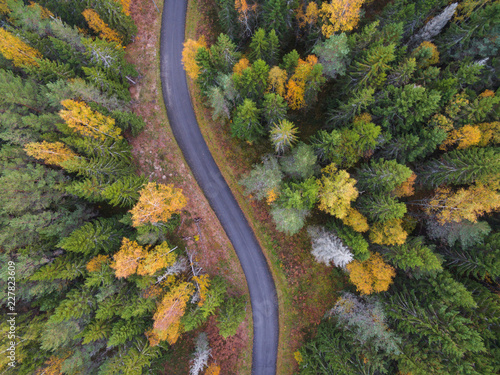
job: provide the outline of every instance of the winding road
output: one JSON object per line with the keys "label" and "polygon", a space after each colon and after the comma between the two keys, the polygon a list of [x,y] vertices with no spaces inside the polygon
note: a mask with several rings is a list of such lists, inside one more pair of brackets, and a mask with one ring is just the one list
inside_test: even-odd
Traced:
{"label": "winding road", "polygon": [[165,0],[163,9],[161,33],[160,60],[162,91],[167,110],[168,117],[175,137],[193,174],[208,200],[234,247],[243,269],[249,289],[253,316],[253,330],[252,375],[275,375],[279,332],[278,315],[278,308],[275,285],[265,258],[254,234],[238,204],[215,162],[199,129],[193,109],[187,85],[186,77],[181,62],[185,28],[185,20],[187,9],[187,0]]}

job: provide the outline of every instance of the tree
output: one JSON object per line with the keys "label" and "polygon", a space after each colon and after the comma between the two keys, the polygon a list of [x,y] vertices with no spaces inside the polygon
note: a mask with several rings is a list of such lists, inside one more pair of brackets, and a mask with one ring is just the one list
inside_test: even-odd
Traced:
{"label": "tree", "polygon": [[[342,76],[346,74],[346,69],[348,62],[348,56],[350,51],[346,34],[344,33],[332,35],[327,39],[325,41],[315,45],[313,49],[313,53],[318,56],[319,60],[323,67],[324,74],[334,79],[338,76],[336,75]],[[309,5],[315,4],[316,3],[311,3]]]}
{"label": "tree", "polygon": [[29,67],[36,67],[39,65],[38,60],[42,58],[41,53],[24,42],[20,39],[3,28],[0,28],[0,52],[6,59],[11,60],[15,66],[28,68]]}
{"label": "tree", "polygon": [[291,236],[297,233],[303,227],[305,223],[305,219],[309,213],[309,211],[305,209],[300,210],[295,208],[283,208],[276,205],[271,211],[271,215],[278,231],[283,232]]}
{"label": "tree", "polygon": [[272,192],[275,194],[279,193],[281,186],[283,175],[279,167],[278,161],[275,156],[270,155],[262,157],[262,163],[254,165],[253,168],[248,175],[241,180],[240,183],[245,186],[245,194],[250,195],[250,194],[255,195],[257,199],[261,200],[268,196]]}
{"label": "tree", "polygon": [[[220,73],[228,74],[232,72],[233,67],[242,54],[236,51],[236,46],[226,34],[220,34],[217,40],[217,42],[210,47],[210,53],[215,69]],[[204,39],[199,39],[203,40],[204,43]]]}
{"label": "tree", "polygon": [[422,275],[435,275],[443,270],[441,257],[433,252],[434,246],[424,244],[424,237],[416,237],[408,239],[406,243],[389,247],[384,247],[380,250],[387,261],[396,267],[406,272],[414,275],[418,277]]}
{"label": "tree", "polygon": [[289,11],[287,3],[285,0],[270,0],[265,3],[262,16],[263,20],[263,24],[266,25],[266,29],[270,32],[274,30],[279,36],[283,36],[287,31],[287,27],[289,23],[289,17],[288,15]]}
{"label": "tree", "polygon": [[79,156],[65,145],[60,142],[54,142],[50,143],[46,141],[43,141],[39,143],[30,143],[26,145],[24,149],[28,155],[37,159],[43,159],[46,164],[53,164],[58,166],[63,167],[65,162],[78,158]]}
{"label": "tree", "polygon": [[236,108],[236,113],[234,117],[233,122],[231,125],[231,129],[233,136],[246,141],[253,142],[259,139],[264,133],[264,129],[260,122],[260,115],[261,111],[253,101],[249,99],[245,99],[243,103]]}
{"label": "tree", "polygon": [[368,260],[361,262],[355,260],[348,264],[347,267],[349,274],[350,281],[355,285],[357,290],[362,294],[371,294],[375,292],[378,293],[388,290],[389,286],[392,282],[395,275],[396,274],[394,268],[386,264],[378,253],[373,253]]}
{"label": "tree", "polygon": [[434,218],[429,218],[426,223],[426,227],[429,238],[439,241],[451,247],[458,245],[463,249],[467,249],[483,242],[484,238],[491,232],[491,228],[486,221],[471,222],[467,220],[463,220],[459,222],[441,223]]}
{"label": "tree", "polygon": [[266,37],[266,33],[263,28],[259,28],[254,34],[249,47],[251,51],[249,57],[254,61],[260,59],[265,60],[268,53],[269,43]]}
{"label": "tree", "polygon": [[284,185],[281,190],[278,202],[281,207],[288,208],[294,208],[300,210],[306,209],[309,210],[313,208],[318,199],[318,186],[314,178],[310,178],[298,183],[292,181]]}
{"label": "tree", "polygon": [[172,345],[177,341],[182,330],[180,322],[181,317],[184,315],[187,303],[194,291],[194,287],[192,283],[185,282],[181,282],[170,290],[162,299],[153,317],[154,322],[152,330],[147,333],[148,338],[151,346],[156,346],[161,341],[167,340],[168,343]]}
{"label": "tree", "polygon": [[416,173],[412,173],[408,179],[395,188],[392,192],[395,196],[400,197],[409,197],[413,195],[414,193],[414,184],[417,177]]}
{"label": "tree", "polygon": [[150,182],[140,191],[140,196],[138,202],[130,212],[132,215],[132,224],[135,228],[148,223],[155,225],[159,222],[166,222],[171,217],[173,213],[180,211],[187,203],[185,196],[182,194],[182,190],[174,188],[173,185],[166,185]]}
{"label": "tree", "polygon": [[446,7],[440,14],[433,18],[416,34],[411,38],[410,42],[414,45],[422,41],[428,41],[438,35],[443,28],[448,22],[454,14],[457,7],[459,3],[453,3]]}
{"label": "tree", "polygon": [[283,69],[282,69],[277,66],[273,66],[270,70],[268,79],[269,83],[267,90],[275,93],[282,97],[285,95],[285,83],[287,79],[287,72]]}
{"label": "tree", "polygon": [[246,37],[252,35],[255,21],[258,4],[249,5],[247,0],[235,0],[234,6],[238,14],[238,20],[243,27],[243,36]]}
{"label": "tree", "polygon": [[440,149],[445,150],[451,146],[457,144],[457,150],[468,148],[477,145],[481,141],[482,137],[481,130],[476,126],[466,125],[458,129],[452,131],[448,134],[448,138],[441,144]]}
{"label": "tree", "polygon": [[115,121],[112,117],[105,116],[98,112],[91,109],[86,103],[68,99],[61,102],[61,103],[65,109],[60,111],[59,113],[61,117],[66,123],[68,127],[85,136],[89,136],[97,139],[104,140],[108,137],[117,140],[124,139],[120,134],[122,130],[115,126]]}
{"label": "tree", "polygon": [[196,340],[195,351],[193,355],[194,357],[191,364],[190,369],[190,375],[199,375],[202,370],[207,366],[211,351],[206,333],[202,332],[197,336]]}
{"label": "tree", "polygon": [[373,224],[370,230],[369,238],[372,243],[383,245],[402,245],[406,240],[408,233],[402,228],[402,219],[394,219],[384,222],[377,222]]}
{"label": "tree", "polygon": [[302,142],[293,148],[290,154],[283,156],[280,160],[281,169],[286,174],[293,178],[300,179],[308,179],[317,173],[319,169],[317,165],[317,156],[315,155],[313,147]]}
{"label": "tree", "polygon": [[354,70],[351,74],[355,85],[360,87],[381,86],[386,80],[386,72],[390,67],[390,63],[396,59],[395,51],[396,45],[392,43],[386,46],[382,45],[376,45],[369,50],[366,55],[361,61],[357,61]]}
{"label": "tree", "polygon": [[293,144],[297,142],[297,136],[298,130],[296,126],[291,122],[287,120],[281,120],[271,128],[270,135],[271,141],[275,148],[276,154],[282,154],[289,148],[293,146]]}
{"label": "tree", "polygon": [[297,65],[293,74],[290,78],[287,84],[287,93],[285,98],[288,102],[291,109],[300,109],[314,102],[321,85],[326,81],[322,75],[322,65],[317,63],[317,57],[313,55],[309,55],[305,61],[301,59],[298,60]]}
{"label": "tree", "polygon": [[364,2],[364,0],[356,0],[352,1],[344,0],[331,0],[330,4],[326,2],[322,4],[320,13],[323,19],[322,31],[324,36],[328,38],[338,31],[350,31],[354,29],[358,22],[360,14],[360,9]]}
{"label": "tree", "polygon": [[214,363],[210,364],[205,372],[205,375],[219,375],[220,373],[220,366]]}
{"label": "tree", "polygon": [[226,300],[219,311],[217,318],[217,326],[219,329],[219,334],[225,339],[231,336],[235,335],[239,327],[245,318],[247,311],[246,304],[247,306],[246,300],[244,296],[237,298],[230,298]]}
{"label": "tree", "polygon": [[331,164],[322,170],[322,174],[321,178],[317,180],[320,189],[319,192],[319,201],[320,199],[319,209],[341,219],[346,216],[350,208],[350,202],[355,200],[358,196],[358,192],[355,186],[356,181],[350,177],[349,173],[344,170],[338,171],[334,164]]}
{"label": "tree", "polygon": [[419,175],[419,179],[426,185],[435,187],[445,183],[455,185],[469,184],[475,182],[483,182],[488,183],[499,175],[500,171],[500,159],[497,150],[492,148],[470,148],[463,150],[454,150],[443,155],[438,160],[434,159],[424,164],[423,170]]}
{"label": "tree", "polygon": [[363,261],[369,258],[370,254],[368,250],[369,246],[368,242],[364,239],[363,235],[352,228],[348,226],[339,224],[335,222],[331,222],[327,227],[342,240],[345,245],[351,249],[355,259],[359,261]]}
{"label": "tree", "polygon": [[200,67],[196,61],[196,57],[200,48],[206,49],[207,48],[204,36],[202,36],[197,41],[189,39],[184,43],[184,47],[182,53],[182,62],[187,75],[192,79],[195,80],[197,79],[200,71]]}
{"label": "tree", "polygon": [[311,252],[317,262],[321,262],[328,266],[332,263],[337,267],[345,268],[354,258],[349,248],[343,244],[342,240],[336,236],[331,232],[326,231],[324,228],[316,227],[308,227],[308,233],[311,238],[312,248]]}
{"label": "tree", "polygon": [[449,188],[445,187],[437,189],[435,194],[425,205],[427,215],[435,215],[437,219],[440,223],[455,222],[459,222],[463,220],[467,220],[473,222],[477,222],[477,218],[482,215],[496,210],[500,208],[500,194],[482,184],[477,184],[465,189],[458,189],[455,193]]}
{"label": "tree", "polygon": [[115,270],[115,274],[117,278],[126,278],[131,275],[137,272],[137,267],[139,266],[140,260],[144,258],[146,254],[146,250],[135,241],[131,241],[127,238],[123,238],[122,243],[120,249],[114,256],[114,262],[110,266]]}
{"label": "tree", "polygon": [[366,217],[362,215],[359,211],[351,207],[347,212],[346,216],[342,219],[343,223],[353,228],[356,232],[360,233],[365,232],[369,229],[369,226]]}
{"label": "tree", "polygon": [[264,95],[264,99],[262,111],[262,116],[269,126],[273,124],[278,123],[283,120],[285,120],[286,114],[288,107],[282,96],[278,94],[272,93],[268,93]]}
{"label": "tree", "polygon": [[120,36],[117,32],[113,30],[102,20],[97,12],[91,9],[85,9],[82,13],[90,28],[100,36],[101,38],[111,42],[114,42],[118,44],[122,43]]}
{"label": "tree", "polygon": [[259,59],[252,64],[252,66],[244,69],[241,74],[233,74],[233,81],[236,89],[242,98],[249,98],[260,101],[268,85],[269,67],[264,60]]}
{"label": "tree", "polygon": [[386,160],[382,158],[380,159],[371,159],[370,164],[367,163],[363,165],[356,171],[357,185],[360,190],[365,190],[371,193],[387,193],[392,191],[409,179],[412,175],[413,171],[404,165],[400,164],[395,160]]}
{"label": "tree", "polygon": [[398,201],[398,200],[387,194],[382,194],[366,195],[367,194],[361,196],[357,203],[358,206],[361,212],[368,216],[369,220],[383,222],[390,220],[402,218],[407,211],[406,204]]}

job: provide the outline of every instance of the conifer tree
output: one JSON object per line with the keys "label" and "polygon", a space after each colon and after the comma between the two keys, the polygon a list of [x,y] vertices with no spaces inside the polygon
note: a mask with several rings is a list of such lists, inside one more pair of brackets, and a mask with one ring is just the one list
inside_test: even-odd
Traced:
{"label": "conifer tree", "polygon": [[281,120],[272,127],[270,133],[270,137],[271,141],[275,148],[276,154],[282,154],[289,148],[293,146],[293,144],[297,142],[297,136],[298,130],[293,123],[287,120]]}
{"label": "conifer tree", "polygon": [[260,115],[261,111],[251,99],[245,99],[243,103],[236,108],[236,112],[231,126],[231,130],[234,136],[240,139],[253,142],[259,139],[264,133],[264,129],[260,122]]}

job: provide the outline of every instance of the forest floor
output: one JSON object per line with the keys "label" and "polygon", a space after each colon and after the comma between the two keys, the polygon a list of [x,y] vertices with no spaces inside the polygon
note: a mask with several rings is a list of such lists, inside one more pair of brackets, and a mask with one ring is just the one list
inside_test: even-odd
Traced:
{"label": "forest floor", "polygon": [[[132,95],[134,112],[145,120],[146,125],[142,133],[131,140],[137,172],[156,182],[170,184],[182,189],[189,202],[182,215],[183,220],[179,231],[187,238],[187,245],[191,251],[195,251],[200,266],[210,275],[224,277],[228,282],[230,295],[248,295],[247,285],[238,259],[230,242],[187,165],[171,131],[161,93],[159,65],[159,41],[161,18],[152,0],[142,0],[131,3],[131,14],[138,28],[138,32],[134,42],[127,47],[127,60],[134,64],[140,75],[130,90]],[[203,329],[208,333],[214,360],[221,365],[222,373],[250,374],[252,340],[251,309],[236,335],[225,340],[219,334],[214,319],[210,319],[207,325]],[[188,373],[189,360],[194,348],[193,339],[196,333],[182,335],[169,354],[169,359],[165,367],[165,373],[171,375]],[[163,5],[163,0],[156,0],[156,4],[161,12]],[[196,234],[200,239],[195,241]]]}
{"label": "forest floor", "polygon": [[[298,368],[293,354],[314,331],[328,309],[332,307],[337,296],[346,281],[341,273],[317,263],[310,254],[311,245],[305,229],[290,238],[276,230],[270,216],[270,207],[264,202],[249,199],[244,193],[244,189],[238,182],[244,174],[250,171],[253,164],[261,162],[258,156],[271,151],[270,144],[259,144],[249,145],[231,137],[228,124],[215,123],[211,117],[211,110],[204,106],[206,102],[193,82],[187,79],[198,123],[213,156],[253,229],[268,260],[275,281],[280,307],[280,342],[278,356],[277,375],[293,374]],[[186,38],[197,39],[203,35],[210,46],[216,40],[218,32],[214,14],[215,6],[212,0],[189,0],[186,27]],[[312,218],[313,223],[319,218]]]}

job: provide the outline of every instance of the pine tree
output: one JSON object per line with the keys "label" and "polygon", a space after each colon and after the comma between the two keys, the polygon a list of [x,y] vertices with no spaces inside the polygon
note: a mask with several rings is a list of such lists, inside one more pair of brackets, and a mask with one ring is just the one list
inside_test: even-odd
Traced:
{"label": "pine tree", "polygon": [[370,220],[383,222],[395,219],[401,219],[407,211],[406,205],[403,203],[398,201],[390,195],[385,194],[365,195],[367,194],[361,196],[357,203],[359,210],[367,216]]}
{"label": "pine tree", "polygon": [[308,233],[311,238],[312,246],[311,254],[315,257],[316,261],[326,264],[328,266],[332,263],[337,267],[345,268],[354,258],[349,248],[343,244],[342,240],[332,233],[327,231],[323,228],[315,227],[308,227]]}
{"label": "pine tree", "polygon": [[387,193],[392,191],[409,179],[412,174],[412,171],[404,165],[400,164],[395,160],[386,160],[382,158],[377,160],[372,159],[369,164],[364,164],[356,171],[357,185],[360,190],[365,190],[371,193]]}
{"label": "pine tree", "polygon": [[246,141],[253,142],[259,139],[264,134],[264,130],[260,122],[260,116],[261,110],[257,108],[256,103],[249,99],[245,99],[243,103],[237,107],[235,116],[231,125],[231,129],[233,136]]}
{"label": "pine tree", "polygon": [[[342,76],[346,74],[346,69],[348,62],[348,56],[350,51],[346,34],[344,33],[332,35],[327,39],[324,42],[316,44],[312,52],[317,55],[323,67],[324,74],[334,79],[338,76],[336,75]],[[316,3],[310,3],[311,5]]]}
{"label": "pine tree", "polygon": [[264,5],[262,14],[263,22],[268,32],[274,31],[281,37],[286,34],[288,26],[290,22],[288,14],[289,14],[287,3],[285,0],[268,0]]}
{"label": "pine tree", "polygon": [[254,165],[253,168],[248,175],[241,180],[240,183],[245,186],[245,194],[250,195],[250,194],[255,195],[257,199],[261,200],[268,196],[271,191],[279,192],[283,178],[283,174],[280,169],[278,162],[275,156],[270,155],[262,157],[262,163]]}
{"label": "pine tree", "polygon": [[102,198],[106,199],[112,206],[127,207],[132,207],[138,200],[140,196],[139,192],[146,184],[147,180],[144,176],[128,175],[117,179],[117,180],[103,189],[101,193]]}
{"label": "pine tree", "polygon": [[250,46],[249,45],[251,51],[249,56],[253,62],[259,59],[265,60],[269,52],[269,42],[267,39],[265,30],[263,28],[259,28],[254,34],[251,41]]}
{"label": "pine tree", "polygon": [[295,234],[302,229],[305,224],[305,220],[309,213],[307,209],[300,210],[293,208],[283,208],[276,205],[271,211],[271,215],[278,231],[285,233],[291,236]]}
{"label": "pine tree", "polygon": [[295,125],[291,122],[287,120],[281,120],[272,127],[270,133],[270,137],[271,141],[275,148],[276,154],[282,154],[289,148],[293,146],[293,144],[297,142],[297,136],[298,130]]}
{"label": "pine tree", "polygon": [[317,165],[317,156],[315,155],[313,147],[302,142],[293,148],[290,154],[286,155],[280,159],[280,163],[282,171],[293,178],[302,179],[306,179],[311,177],[318,172],[319,168]]}
{"label": "pine tree", "polygon": [[219,329],[219,334],[225,339],[236,334],[239,327],[245,318],[247,311],[247,305],[246,300],[243,296],[239,298],[235,297],[227,299],[222,306],[217,316],[217,326]]}
{"label": "pine tree", "polygon": [[288,106],[286,102],[284,101],[283,97],[278,94],[272,93],[268,93],[264,95],[264,99],[262,111],[262,116],[269,126],[276,123],[276,124],[285,119]]}

